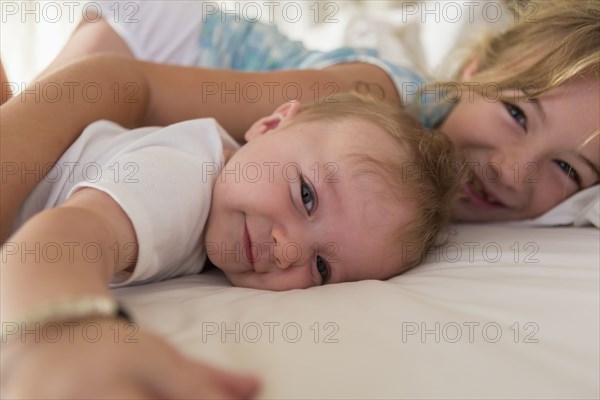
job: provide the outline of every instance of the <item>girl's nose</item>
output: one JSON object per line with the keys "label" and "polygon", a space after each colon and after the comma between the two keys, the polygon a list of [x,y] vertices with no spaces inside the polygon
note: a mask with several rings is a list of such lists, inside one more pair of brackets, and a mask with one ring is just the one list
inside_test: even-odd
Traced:
{"label": "girl's nose", "polygon": [[530,183],[535,182],[538,169],[538,158],[535,153],[525,146],[519,148],[515,148],[498,150],[491,157],[488,164],[483,167],[482,178],[492,183],[498,183],[518,191],[525,183]]}

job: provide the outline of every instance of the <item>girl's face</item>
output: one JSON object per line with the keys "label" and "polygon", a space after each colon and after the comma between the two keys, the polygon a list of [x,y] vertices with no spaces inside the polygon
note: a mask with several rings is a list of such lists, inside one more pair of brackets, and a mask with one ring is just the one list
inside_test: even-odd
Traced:
{"label": "girl's face", "polygon": [[504,102],[472,93],[463,92],[460,100],[441,126],[441,130],[456,144],[465,151],[469,169],[469,182],[462,188],[462,196],[454,210],[455,219],[462,221],[495,221],[525,219],[539,216],[576,192],[600,182],[600,140],[597,136],[580,148],[600,127],[600,82],[597,78],[591,79],[578,78],[548,92],[537,100]]}

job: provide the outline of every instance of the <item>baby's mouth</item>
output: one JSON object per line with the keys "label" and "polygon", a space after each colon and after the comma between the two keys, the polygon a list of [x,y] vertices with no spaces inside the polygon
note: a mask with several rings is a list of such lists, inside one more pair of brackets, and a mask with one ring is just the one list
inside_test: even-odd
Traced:
{"label": "baby's mouth", "polygon": [[255,262],[254,257],[252,250],[252,244],[251,240],[247,226],[246,222],[244,225],[243,240],[244,251],[243,254],[245,251],[245,257],[248,262],[253,270],[254,270],[255,266]]}

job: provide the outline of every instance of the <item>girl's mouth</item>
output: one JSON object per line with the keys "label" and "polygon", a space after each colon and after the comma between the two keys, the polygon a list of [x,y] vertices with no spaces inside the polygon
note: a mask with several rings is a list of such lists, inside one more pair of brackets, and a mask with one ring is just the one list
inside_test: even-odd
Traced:
{"label": "girl's mouth", "polygon": [[479,207],[491,209],[505,208],[506,206],[504,203],[488,191],[478,178],[474,176],[472,180],[468,182],[463,186],[462,193],[467,200],[474,205]]}

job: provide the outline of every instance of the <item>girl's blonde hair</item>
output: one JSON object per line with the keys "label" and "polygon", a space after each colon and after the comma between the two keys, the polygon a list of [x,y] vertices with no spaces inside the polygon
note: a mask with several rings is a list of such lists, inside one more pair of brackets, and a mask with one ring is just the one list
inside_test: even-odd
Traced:
{"label": "girl's blonde hair", "polygon": [[535,98],[579,76],[591,76],[597,80],[600,57],[600,0],[545,0],[541,1],[515,0],[507,0],[509,6],[515,13],[515,22],[504,32],[487,37],[476,45],[472,54],[460,69],[462,74],[468,64],[475,60],[478,65],[477,71],[469,80],[475,82],[493,82],[501,89],[514,89],[522,91],[525,99]]}
{"label": "girl's blonde hair", "polygon": [[298,115],[290,120],[290,124],[319,120],[338,120],[342,118],[353,118],[372,123],[381,128],[387,133],[395,145],[392,151],[398,154],[393,158],[376,158],[366,153],[349,154],[349,162],[358,167],[356,173],[368,173],[382,180],[385,190],[382,197],[395,199],[398,206],[414,208],[414,217],[411,223],[407,226],[399,222],[394,235],[390,238],[391,254],[401,254],[402,262],[398,267],[397,273],[401,273],[421,263],[429,250],[436,241],[438,234],[450,221],[454,200],[464,180],[464,165],[460,156],[446,136],[436,131],[426,130],[407,112],[401,108],[373,98],[353,93],[337,94],[321,102],[306,104]]}

